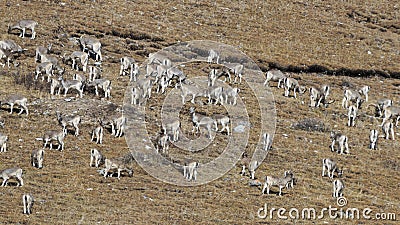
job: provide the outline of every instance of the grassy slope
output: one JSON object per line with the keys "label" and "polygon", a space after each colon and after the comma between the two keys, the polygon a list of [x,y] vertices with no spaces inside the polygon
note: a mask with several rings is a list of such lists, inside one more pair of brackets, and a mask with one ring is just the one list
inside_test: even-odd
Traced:
{"label": "grassy slope", "polygon": [[[324,110],[309,109],[306,94],[299,100],[283,98],[281,90],[273,88],[278,116],[278,124],[274,148],[257,172],[259,179],[267,174],[279,175],[289,168],[295,172],[298,182],[294,190],[284,191],[284,197],[270,196],[259,197],[260,191],[247,186],[247,179],[239,176],[237,167],[222,178],[207,185],[193,188],[185,188],[165,184],[149,176],[138,166],[134,164],[135,174],[133,178],[105,179],[97,175],[95,170],[88,167],[90,148],[98,146],[90,142],[89,132],[93,125],[85,122],[81,128],[83,135],[78,137],[67,136],[65,152],[46,151],[44,167],[41,171],[30,167],[29,156],[32,149],[40,147],[41,143],[32,139],[42,135],[44,130],[56,128],[52,109],[50,116],[40,115],[40,106],[34,106],[30,116],[8,115],[5,110],[1,113],[8,123],[2,132],[10,135],[9,151],[0,155],[1,168],[18,165],[26,170],[26,185],[21,188],[8,187],[0,189],[3,203],[0,207],[0,223],[59,224],[77,223],[90,224],[100,222],[108,224],[169,223],[263,223],[256,216],[257,209],[266,202],[275,207],[324,207],[337,204],[331,197],[331,184],[328,178],[320,178],[321,158],[332,157],[345,167],[346,196],[351,207],[369,207],[376,211],[399,212],[399,163],[398,142],[382,140],[379,144],[381,149],[375,152],[367,150],[369,129],[377,126],[378,122],[371,121],[363,115],[355,128],[345,128],[345,112],[337,102]],[[11,38],[30,50],[21,57],[21,75],[34,70],[33,54],[35,46],[42,45],[57,36],[56,29],[76,36],[83,32],[98,35],[104,47],[104,75],[113,81],[113,103],[121,104],[127,81],[126,77],[118,77],[118,59],[123,55],[131,55],[140,62],[151,52],[176,42],[197,39],[209,39],[237,46],[256,61],[276,63],[283,66],[321,65],[333,69],[341,68],[375,70],[399,71],[399,49],[398,6],[390,2],[364,1],[350,3],[337,1],[316,1],[309,3],[252,2],[227,4],[219,1],[214,2],[125,1],[119,6],[111,1],[100,1],[94,6],[85,1],[66,1],[65,7],[57,3],[18,1],[1,7],[1,39]],[[375,77],[366,79],[320,76],[313,74],[292,74],[301,79],[300,84],[307,85],[329,83],[333,89],[332,98],[338,101],[342,98],[341,82],[347,81],[358,86],[365,84],[371,85],[371,102],[384,96],[398,100],[398,80]],[[339,129],[346,133],[355,132],[355,137],[350,139],[351,156],[339,156],[329,151],[329,133],[306,132],[292,129],[290,125],[297,120],[310,117],[322,118],[329,129]],[[27,17],[38,19],[39,25],[37,39],[33,41],[6,34],[6,23]],[[26,90],[23,86],[14,84],[11,76],[1,75],[0,96],[17,92],[25,95],[32,101],[38,98],[49,98],[47,90]],[[123,139],[114,139],[106,133],[105,144],[100,147],[108,157],[119,156],[129,151]],[[37,199],[33,216],[22,215],[21,195],[26,192],[32,192]],[[55,53],[78,48],[63,39],[54,39]],[[362,113],[372,114],[370,109],[363,108]],[[261,63],[262,68],[268,68],[268,63]],[[293,113],[299,114],[298,118],[292,118]]]}

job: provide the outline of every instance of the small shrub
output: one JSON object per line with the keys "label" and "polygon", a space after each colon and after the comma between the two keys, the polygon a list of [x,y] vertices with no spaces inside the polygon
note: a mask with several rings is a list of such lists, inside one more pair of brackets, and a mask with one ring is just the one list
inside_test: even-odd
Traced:
{"label": "small shrub", "polygon": [[292,128],[300,130],[309,131],[325,132],[327,130],[324,123],[320,120],[315,118],[306,118],[292,125]]}
{"label": "small shrub", "polygon": [[387,160],[383,162],[382,163],[385,168],[393,170],[398,171],[400,170],[400,167],[398,162],[394,160]]}

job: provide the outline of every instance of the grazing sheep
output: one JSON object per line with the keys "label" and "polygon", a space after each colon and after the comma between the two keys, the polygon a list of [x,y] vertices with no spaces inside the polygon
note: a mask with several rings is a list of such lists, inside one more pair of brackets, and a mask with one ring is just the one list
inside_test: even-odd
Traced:
{"label": "grazing sheep", "polygon": [[172,139],[170,136],[170,141],[174,142],[179,140],[179,133],[180,133],[179,129],[181,125],[179,119],[167,119],[162,123],[163,131],[164,131],[163,134],[165,135],[169,134],[172,135]]}
{"label": "grazing sheep", "polygon": [[64,136],[68,135],[67,134],[67,126],[73,126],[75,129],[75,136],[78,136],[79,134],[79,129],[78,125],[79,125],[81,121],[81,117],[79,115],[71,116],[65,116],[60,113],[61,112],[56,111],[57,120],[59,123],[63,128]]}
{"label": "grazing sheep", "polygon": [[12,114],[14,105],[18,105],[22,108],[20,108],[20,112],[17,114],[20,115],[25,109],[26,114],[29,115],[29,112],[27,106],[27,98],[17,94],[12,94],[14,95],[10,95],[2,101],[0,103],[0,107],[2,104],[6,104],[10,105],[10,114]]}
{"label": "grazing sheep", "polygon": [[355,121],[357,116],[358,108],[357,110],[356,106],[352,105],[348,108],[348,121],[347,126],[352,126],[354,127],[355,125]]}
{"label": "grazing sheep", "polygon": [[157,88],[156,92],[159,93],[161,91],[162,94],[164,94],[169,82],[168,83],[168,78],[166,76],[162,76],[159,80],[158,78],[157,84]]}
{"label": "grazing sheep", "polygon": [[281,70],[275,69],[271,69],[273,70],[269,70],[266,74],[266,79],[264,83],[264,86],[269,85],[270,80],[271,81],[275,81],[278,82],[277,87],[278,88],[284,87],[283,86],[283,81],[287,76],[280,71]]}
{"label": "grazing sheep", "polygon": [[243,82],[242,81],[242,76],[244,68],[245,67],[241,64],[235,63],[228,63],[226,64],[225,64],[231,73],[232,72],[235,76],[234,82],[235,84],[238,77],[239,79],[239,83]]}
{"label": "grazing sheep", "polygon": [[[229,124],[230,126],[230,120],[229,116],[218,114],[214,114],[213,116],[215,123],[214,121],[215,127],[215,131],[220,132],[222,133],[225,129],[226,130],[228,137],[230,134],[230,129]],[[218,130],[218,125],[219,123],[222,127],[221,130]]]}
{"label": "grazing sheep", "polygon": [[31,156],[31,162],[33,167],[36,167],[40,169],[43,168],[44,151],[44,149],[36,149],[32,151]]}
{"label": "grazing sheep", "polygon": [[[9,69],[10,67],[10,62],[15,60],[14,59],[14,58],[10,51],[9,51],[5,49],[0,49],[0,60],[4,60],[4,63],[0,63],[0,66],[1,64],[3,68],[4,68],[7,62],[7,65]],[[15,63],[14,65],[16,65]]]}
{"label": "grazing sheep", "polygon": [[291,90],[293,90],[294,96],[294,98],[297,98],[296,92],[300,93],[298,94],[303,94],[306,90],[306,88],[302,86],[299,85],[298,81],[293,78],[289,77],[285,77],[287,78],[284,78],[284,84],[285,94],[284,92],[285,97],[288,97]]}
{"label": "grazing sheep", "polygon": [[192,116],[193,127],[192,132],[193,133],[196,131],[197,134],[199,132],[201,127],[205,128],[207,131],[207,135],[209,139],[212,139],[211,131],[213,130],[212,127],[215,126],[216,121],[213,119],[209,117],[202,115],[196,114],[194,106],[189,109],[191,114]]}
{"label": "grazing sheep", "polygon": [[336,162],[329,158],[327,158],[322,160],[322,177],[325,176],[325,170],[327,170],[328,177],[332,179],[333,179],[334,173],[337,172],[338,177],[341,177],[343,173],[343,170],[340,170],[337,166]]}
{"label": "grazing sheep", "polygon": [[183,167],[183,174],[186,180],[187,179],[189,181],[196,181],[197,177],[197,170],[199,166],[199,163],[197,162],[188,162],[190,163],[185,163]]}
{"label": "grazing sheep", "polygon": [[112,88],[111,85],[111,81],[107,79],[101,78],[103,79],[96,79],[86,85],[89,87],[94,86],[95,88],[95,92],[97,97],[99,94],[98,89],[100,88],[103,90],[104,94],[104,98],[111,98],[111,92]]}
{"label": "grazing sheep", "polygon": [[369,148],[373,150],[376,150],[377,148],[378,135],[378,131],[374,129],[370,131],[370,143]]}
{"label": "grazing sheep", "polygon": [[40,54],[40,62],[50,62],[54,65],[59,65],[57,57],[46,54],[42,54],[41,56]]}
{"label": "grazing sheep", "polygon": [[333,186],[333,196],[334,198],[338,198],[343,196],[343,191],[345,187],[343,181],[342,181],[338,179],[332,182]]}
{"label": "grazing sheep", "polygon": [[100,120],[100,122],[101,126],[105,127],[106,126],[111,126],[111,135],[113,135],[116,137],[121,137],[124,131],[124,127],[126,123],[126,117],[123,115],[116,115],[109,117],[110,118]]}
{"label": "grazing sheep", "polygon": [[291,175],[292,177],[291,181],[287,183],[286,188],[286,189],[293,188],[295,179],[294,175],[292,171],[289,170],[284,172],[284,177],[289,176],[287,175]]}
{"label": "grazing sheep", "polygon": [[36,35],[35,28],[35,26],[39,24],[36,21],[32,20],[21,20],[10,26],[9,24],[8,29],[8,33],[12,33],[10,32],[15,29],[21,30],[21,33],[19,37],[25,38],[26,29],[30,29],[31,31],[31,39],[35,39]]}
{"label": "grazing sheep", "polygon": [[95,38],[91,37],[88,37],[84,35],[82,35],[79,39],[78,41],[82,48],[82,50],[84,53],[86,49],[88,52],[88,54],[93,53],[95,56],[95,60],[98,61],[102,61],[101,46],[101,44],[99,40]]}
{"label": "grazing sheep", "polygon": [[381,126],[387,121],[391,119],[396,120],[396,125],[395,123],[396,128],[398,126],[398,122],[400,119],[400,107],[396,106],[389,106],[385,108],[384,107],[383,112],[384,115],[383,120]]}
{"label": "grazing sheep", "polygon": [[391,136],[392,136],[392,140],[395,140],[394,133],[394,126],[392,122],[393,121],[388,120],[384,122],[382,126],[383,133],[385,134],[385,139],[389,139],[390,137]]}
{"label": "grazing sheep", "polygon": [[80,98],[84,97],[83,96],[84,83],[83,85],[82,81],[76,80],[64,80],[63,77],[59,77],[59,79],[63,88],[64,88],[64,96],[65,98],[69,89],[74,89],[78,91],[79,93]]}
{"label": "grazing sheep", "polygon": [[87,80],[92,81],[94,81],[96,79],[100,79],[101,77],[101,73],[102,71],[100,67],[94,66],[89,66],[89,79]]}
{"label": "grazing sheep", "polygon": [[97,169],[99,166],[100,165],[105,162],[105,158],[104,157],[99,150],[95,149],[91,149],[90,158],[90,165],[88,166],[92,167],[94,163],[94,165]]}
{"label": "grazing sheep", "polygon": [[50,82],[51,78],[52,75],[53,77],[54,71],[56,68],[60,74],[64,73],[64,72],[61,67],[59,67],[55,65],[50,62],[41,62],[43,63],[39,63],[36,67],[35,74],[35,80],[37,80],[40,74],[41,76],[42,74],[42,81],[44,81],[44,74],[48,75],[47,76],[47,82]]}
{"label": "grazing sheep", "polygon": [[246,168],[247,166],[250,176],[250,177],[253,181],[255,178],[255,172],[259,165],[258,161],[251,161],[251,159],[252,158],[248,157],[247,153],[243,153],[242,158],[240,162],[241,162],[242,168],[241,174],[243,177],[246,173]]}
{"label": "grazing sheep", "polygon": [[199,88],[196,86],[194,85],[182,84],[177,86],[181,89],[182,104],[185,104],[186,100],[186,96],[191,95],[192,95],[191,102],[192,103],[194,104],[195,102],[195,98],[202,95],[201,94]]}
{"label": "grazing sheep", "polygon": [[0,152],[6,152],[7,150],[7,146],[8,136],[1,133],[0,134],[0,144],[1,148]]}
{"label": "grazing sheep", "polygon": [[161,65],[165,65],[171,68],[172,62],[170,59],[163,55],[157,52],[155,53],[150,53],[148,58],[149,64]]}
{"label": "grazing sheep", "polygon": [[23,186],[23,178],[22,180],[23,170],[20,168],[16,167],[14,168],[9,168],[4,170],[0,172],[0,176],[3,180],[1,187],[2,186],[7,186],[9,178],[15,178],[19,181],[18,182],[17,186]]}
{"label": "grazing sheep", "polygon": [[215,85],[215,82],[217,78],[217,73],[218,73],[216,69],[211,69],[208,75],[208,86],[210,87]]}
{"label": "grazing sheep", "polygon": [[142,94],[142,97],[143,99],[147,98],[151,98],[151,93],[153,82],[154,81],[150,78],[145,78],[137,81],[137,86],[138,90],[140,90]]}
{"label": "grazing sheep", "polygon": [[329,103],[327,102],[327,98],[330,92],[330,88],[328,85],[324,85],[320,88],[314,87],[312,87],[309,89],[310,93],[310,106],[313,107],[319,107],[322,102],[326,108]]}
{"label": "grazing sheep", "polygon": [[86,72],[89,58],[89,56],[87,53],[80,51],[74,51],[68,56],[63,55],[64,62],[70,61],[71,59],[72,63],[72,69],[78,71],[79,69],[79,67],[77,63],[77,59],[81,63],[83,72]]}
{"label": "grazing sheep", "polygon": [[213,63],[214,59],[215,60],[216,64],[219,64],[219,60],[220,58],[219,54],[216,50],[212,49],[211,50],[210,48],[209,53],[207,60],[208,63]]}
{"label": "grazing sheep", "polygon": [[136,76],[138,72],[138,66],[136,63],[135,59],[134,59],[130,57],[122,57],[120,60],[121,65],[120,67],[120,71],[119,75],[122,76],[124,76],[126,72],[129,68],[130,72],[129,75],[130,73],[131,80],[131,82],[133,77],[135,82],[136,80]]}
{"label": "grazing sheep", "polygon": [[0,41],[0,49],[8,50],[11,53],[20,53],[28,49],[22,49],[22,47],[17,44],[12,40],[7,39],[7,40]]}
{"label": "grazing sheep", "polygon": [[55,91],[58,87],[57,95],[60,95],[61,87],[62,87],[61,83],[58,78],[52,78],[51,81],[50,89],[50,93],[51,95],[55,95]]}
{"label": "grazing sheep", "polygon": [[272,135],[271,135],[268,133],[264,133],[263,136],[263,140],[264,150],[267,151],[271,149],[272,147]]}
{"label": "grazing sheep", "polygon": [[131,93],[131,104],[134,105],[139,105],[141,104],[140,99],[140,94],[138,88],[134,87],[133,86]]}
{"label": "grazing sheep", "polygon": [[102,144],[103,134],[103,127],[100,125],[98,126],[92,130],[91,141],[95,141],[93,140],[96,139],[96,144]]}
{"label": "grazing sheep", "polygon": [[344,135],[340,133],[337,133],[331,132],[330,136],[332,140],[331,149],[332,152],[335,151],[334,148],[336,142],[338,143],[339,147],[338,152],[341,154],[349,154],[348,140],[347,136]]}
{"label": "grazing sheep", "polygon": [[225,100],[225,102],[226,104],[235,105],[237,104],[237,98],[240,91],[240,89],[236,87],[235,88],[223,89],[223,91],[222,95]]}
{"label": "grazing sheep", "polygon": [[344,92],[344,97],[342,101],[342,107],[346,109],[347,109],[350,101],[354,102],[357,109],[359,109],[364,101],[361,96],[359,92],[354,90],[346,89]]}
{"label": "grazing sheep", "polygon": [[144,77],[157,77],[159,76],[157,70],[157,69],[159,65],[159,64],[150,63],[146,65],[146,76]]}
{"label": "grazing sheep", "polygon": [[161,149],[163,154],[166,154],[169,148],[169,143],[170,139],[169,135],[165,134],[166,135],[159,136],[158,139],[156,147],[157,154],[159,151],[161,147]]}
{"label": "grazing sheep", "polygon": [[42,46],[38,46],[35,51],[35,58],[36,62],[39,62],[41,58],[42,55],[48,54],[51,50],[52,44],[49,44],[47,48],[46,48]]}
{"label": "grazing sheep", "polygon": [[172,81],[175,77],[181,86],[183,81],[184,82],[186,78],[186,76],[182,71],[175,67],[170,67],[172,68],[167,69],[167,77],[169,81],[169,85],[171,85]]}
{"label": "grazing sheep", "polygon": [[120,179],[120,175],[122,171],[127,171],[130,176],[134,175],[133,174],[133,170],[125,163],[123,159],[118,158],[116,159],[105,159],[105,163],[104,176],[106,178],[110,170],[115,169],[117,170],[118,176],[117,178]]}
{"label": "grazing sheep", "polygon": [[42,140],[44,143],[43,148],[44,148],[48,145],[46,144],[50,144],[50,149],[54,148],[53,147],[52,141],[56,141],[58,142],[58,146],[57,150],[59,150],[63,151],[64,147],[64,140],[65,134],[64,136],[64,131],[48,130],[50,131],[46,131],[42,138],[36,138],[36,140]]}
{"label": "grazing sheep", "polygon": [[382,117],[383,115],[383,111],[388,107],[393,105],[393,101],[390,99],[380,99],[377,102],[376,107],[377,115],[378,113],[379,117]]}
{"label": "grazing sheep", "polygon": [[360,94],[364,95],[365,99],[365,102],[368,102],[368,92],[370,91],[370,87],[366,85],[362,87],[359,91]]}
{"label": "grazing sheep", "polygon": [[279,187],[279,196],[281,196],[282,192],[282,188],[286,187],[293,179],[293,173],[289,172],[291,173],[285,173],[285,175],[283,178],[272,176],[266,176],[264,186],[262,190],[262,194],[264,194],[265,190],[266,188],[267,190],[267,194],[269,194],[270,189],[272,186],[276,186]]}
{"label": "grazing sheep", "polygon": [[[208,87],[204,92],[203,96],[208,98],[208,104],[210,104],[215,100],[214,104],[217,105],[219,102],[222,106],[224,103],[224,88],[221,86],[214,86],[212,87]],[[194,97],[192,100],[192,103],[194,103]]]}

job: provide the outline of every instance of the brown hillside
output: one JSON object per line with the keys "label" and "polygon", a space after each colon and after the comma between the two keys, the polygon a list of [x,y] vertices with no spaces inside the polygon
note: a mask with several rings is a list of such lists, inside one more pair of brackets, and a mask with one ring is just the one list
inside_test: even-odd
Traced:
{"label": "brown hillside", "polygon": [[[395,106],[399,104],[400,50],[400,4],[394,1],[293,1],[289,3],[278,1],[144,1],[140,0],[94,1],[5,1],[0,2],[0,40],[11,39],[28,50],[15,57],[20,67],[0,67],[0,100],[11,94],[17,93],[28,97],[29,116],[9,113],[9,106],[1,105],[0,117],[5,119],[5,125],[0,132],[8,136],[7,151],[0,153],[0,170],[15,166],[23,168],[25,185],[18,188],[12,178],[8,187],[0,187],[0,224],[264,224],[268,223],[285,224],[301,223],[308,224],[396,224],[396,221],[333,219],[328,217],[312,220],[278,219],[276,210],[273,218],[259,219],[256,212],[268,202],[268,208],[311,208],[338,207],[332,195],[332,181],[327,177],[321,177],[322,158],[333,158],[344,171],[343,180],[346,186],[344,194],[349,203],[343,208],[370,208],[372,218],[378,213],[396,213],[396,220],[400,220],[400,174],[399,131],[395,128],[396,141],[379,138],[378,150],[368,150],[370,129],[377,129],[382,136],[381,118],[374,118],[373,108],[366,106],[382,98],[393,98]],[[261,190],[248,185],[249,178],[240,176],[241,167],[237,165],[222,177],[208,184],[192,187],[184,187],[165,183],[149,175],[136,162],[132,162],[134,177],[123,175],[119,181],[116,177],[105,178],[89,165],[91,148],[96,148],[109,158],[126,156],[130,151],[124,137],[115,138],[105,130],[104,143],[100,145],[90,142],[90,132],[97,124],[95,119],[118,114],[130,79],[118,75],[121,56],[130,56],[142,64],[150,53],[180,42],[186,42],[194,40],[210,40],[234,46],[255,61],[264,72],[271,68],[282,69],[307,87],[329,84],[332,89],[329,98],[336,101],[327,108],[316,109],[309,107],[309,91],[296,99],[283,97],[283,89],[277,89],[274,81],[271,86],[276,108],[276,131],[272,149],[256,172],[256,177],[263,181],[266,175],[282,176],[285,170],[293,170],[297,181],[293,189],[283,189],[283,196],[277,196],[278,189],[274,186],[270,195],[261,195]],[[105,100],[86,91],[83,99],[75,98],[75,93],[69,93],[67,98],[50,96],[50,84],[32,79],[36,64],[34,58],[36,47],[53,43],[52,54],[58,57],[80,49],[71,39],[85,34],[95,36],[102,42],[103,76],[112,82],[111,99]],[[56,120],[56,111],[78,114],[82,117],[80,136],[67,135],[63,152],[46,149],[43,169],[32,168],[30,156],[33,149],[42,147],[43,142],[34,140],[48,130],[61,129]],[[347,112],[341,105],[345,85],[358,88],[364,85],[370,85],[369,102],[362,106],[355,127],[347,127]],[[250,116],[251,129],[246,151],[253,152],[259,138],[261,123],[257,99],[247,84],[231,84],[241,89],[240,95]],[[151,137],[160,132],[160,109],[165,96],[156,93],[148,102],[147,127]],[[7,33],[7,25],[21,19],[33,19],[38,22],[36,39],[31,40],[29,30],[25,39],[18,37],[18,32]],[[219,155],[228,142],[226,134],[218,134],[213,143],[203,151],[193,155],[202,163],[208,162]],[[350,154],[343,156],[329,150],[331,130],[339,130],[349,136]],[[206,63],[188,63],[184,69],[188,77],[205,76]],[[24,193],[32,193],[36,200],[31,216],[23,215],[21,198]],[[180,113],[183,133],[190,137],[191,124],[189,114],[191,104],[187,103]],[[317,131],[300,130],[298,124],[309,118],[318,120],[324,128]],[[180,163],[189,153],[172,146],[167,159]],[[195,106],[202,114],[226,113],[224,106]],[[71,79],[73,72],[70,65],[65,65],[67,78]]]}

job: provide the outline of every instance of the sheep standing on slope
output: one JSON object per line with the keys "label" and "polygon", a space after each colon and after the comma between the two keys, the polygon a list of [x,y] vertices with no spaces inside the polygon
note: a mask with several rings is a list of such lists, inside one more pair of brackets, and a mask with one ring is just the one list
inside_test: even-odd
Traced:
{"label": "sheep standing on slope", "polygon": [[284,78],[284,87],[285,91],[284,92],[284,96],[287,97],[289,96],[290,91],[293,91],[294,98],[297,98],[296,92],[300,93],[298,94],[303,94],[306,90],[307,89],[303,86],[300,86],[297,80],[293,78],[289,77],[285,77],[287,78]]}
{"label": "sheep standing on slope", "polygon": [[0,152],[6,152],[7,150],[7,146],[8,136],[1,133],[0,134],[0,145],[1,147]]}
{"label": "sheep standing on slope", "polygon": [[213,63],[215,59],[215,63],[218,64],[219,62],[220,57],[218,52],[216,50],[212,49],[211,50],[210,48],[209,53],[207,60],[208,63]]}
{"label": "sheep standing on slope", "polygon": [[2,186],[7,186],[9,178],[15,178],[19,181],[18,182],[17,186],[23,186],[24,183],[22,178],[23,172],[24,171],[20,168],[16,167],[15,168],[11,168],[0,171],[0,176],[3,180],[1,187]]}
{"label": "sheep standing on slope", "polygon": [[271,81],[275,81],[278,82],[277,87],[278,88],[284,87],[283,86],[283,80],[287,77],[284,73],[277,69],[271,69],[273,70],[269,70],[266,74],[266,79],[264,83],[264,86],[269,85],[270,80]]}
{"label": "sheep standing on slope", "polygon": [[7,62],[7,67],[10,68],[10,62],[15,60],[14,59],[14,58],[11,52],[5,49],[1,49],[0,47],[0,60],[4,60],[4,63],[0,63],[0,65],[4,68]]}
{"label": "sheep standing on slope", "polygon": [[392,140],[395,140],[394,133],[394,125],[392,121],[388,120],[387,121],[386,120],[382,126],[383,133],[385,134],[385,139],[389,139],[390,137],[391,136],[392,136]]}
{"label": "sheep standing on slope", "polygon": [[347,126],[351,126],[353,127],[355,126],[355,122],[357,115],[358,109],[353,105],[351,105],[348,109],[348,121]]}
{"label": "sheep standing on slope", "polygon": [[99,150],[95,149],[91,149],[90,158],[90,165],[88,166],[92,167],[94,165],[97,169],[99,166],[100,165],[105,162],[105,158],[104,157]]}
{"label": "sheep standing on slope", "polygon": [[9,96],[2,101],[0,103],[0,107],[2,104],[6,104],[10,105],[10,114],[14,113],[13,112],[13,109],[14,105],[18,105],[22,108],[20,108],[20,112],[17,114],[20,115],[25,109],[26,114],[29,115],[29,112],[27,106],[27,98],[23,96],[15,94]]}
{"label": "sheep standing on slope", "polygon": [[79,39],[78,41],[82,48],[83,53],[84,52],[87,51],[89,55],[91,53],[95,55],[95,60],[98,61],[102,61],[101,46],[101,44],[99,40],[95,38],[82,35]]}
{"label": "sheep standing on slope", "polygon": [[335,145],[337,142],[339,147],[338,152],[341,154],[349,154],[349,151],[348,140],[347,136],[340,133],[337,133],[331,132],[330,136],[332,140],[331,146],[330,147],[332,152],[336,151],[335,150]]}
{"label": "sheep standing on slope", "polygon": [[32,195],[30,194],[24,194],[22,198],[23,204],[23,214],[29,214],[27,215],[31,214],[32,208],[34,203],[34,199]]}
{"label": "sheep standing on slope", "polygon": [[267,194],[269,194],[270,189],[272,186],[276,186],[279,187],[279,196],[281,196],[282,192],[282,188],[287,187],[287,186],[293,179],[293,173],[289,172],[290,173],[285,173],[285,176],[281,178],[281,177],[270,176],[266,176],[264,186],[262,190],[262,194],[264,194],[266,188],[267,191]]}
{"label": "sheep standing on slope", "polygon": [[197,170],[199,166],[199,163],[197,162],[193,162],[193,161],[191,162],[186,162],[183,167],[183,174],[185,178],[189,181],[196,181],[197,177]]}
{"label": "sheep standing on slope", "polygon": [[349,104],[350,101],[355,103],[355,107],[358,109],[360,108],[362,103],[365,101],[361,96],[360,92],[354,90],[346,89],[344,92],[344,97],[342,101],[342,107],[346,109],[348,108]]}
{"label": "sheep standing on slope", "polygon": [[103,136],[103,130],[104,130],[102,126],[101,127],[101,123],[100,125],[93,129],[92,132],[91,141],[94,141],[96,138],[96,144],[102,144]]}
{"label": "sheep standing on slope", "polygon": [[115,159],[105,159],[105,163],[104,176],[106,178],[110,170],[117,170],[118,176],[117,178],[120,179],[121,172],[123,171],[127,171],[130,177],[131,176],[133,175],[133,171],[129,165],[122,159],[121,158],[117,158]]}
{"label": "sheep standing on slope", "polygon": [[322,103],[326,108],[329,103],[331,102],[327,102],[327,99],[330,92],[330,88],[328,85],[324,85],[320,88],[314,87],[312,87],[309,89],[310,93],[310,105],[311,107],[315,107],[318,108]]}
{"label": "sheep standing on slope", "polygon": [[335,171],[336,173],[337,171],[337,176],[340,177],[342,176],[343,172],[343,171],[338,168],[336,162],[329,158],[325,158],[327,159],[323,159],[322,164],[322,177],[325,176],[325,170],[327,170],[328,177],[332,179],[333,179]]}
{"label": "sheep standing on slope", "polygon": [[44,149],[36,149],[32,151],[31,156],[31,162],[33,167],[36,167],[40,169],[43,168],[44,151]]}
{"label": "sheep standing on slope", "polygon": [[243,177],[246,173],[246,168],[247,166],[250,176],[250,177],[253,181],[255,178],[255,172],[259,165],[258,161],[253,160],[252,162],[251,158],[245,153],[244,152],[241,161],[242,169],[241,174]]}

